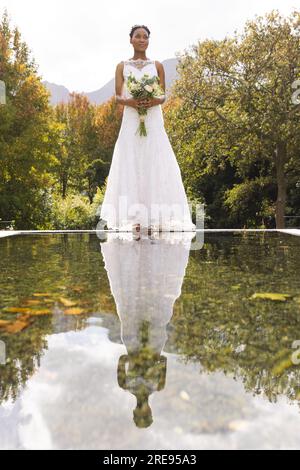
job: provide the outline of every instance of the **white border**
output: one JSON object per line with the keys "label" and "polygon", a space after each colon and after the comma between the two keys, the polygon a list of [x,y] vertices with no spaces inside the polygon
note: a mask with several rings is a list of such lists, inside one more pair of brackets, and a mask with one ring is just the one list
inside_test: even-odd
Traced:
{"label": "white border", "polygon": [[[115,230],[108,230],[102,229],[104,230],[22,230],[18,231],[8,230],[0,230],[0,238],[16,235],[25,234],[37,234],[58,233],[93,233],[102,232],[106,233],[110,232],[121,233]],[[300,229],[206,229],[202,230],[198,229],[195,231],[214,232],[280,232],[287,233],[293,235],[300,236]]]}

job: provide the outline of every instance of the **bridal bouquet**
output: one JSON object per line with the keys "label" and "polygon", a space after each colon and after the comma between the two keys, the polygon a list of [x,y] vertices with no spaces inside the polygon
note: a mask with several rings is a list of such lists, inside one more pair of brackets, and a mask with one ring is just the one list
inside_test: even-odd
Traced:
{"label": "bridal bouquet", "polygon": [[[154,98],[164,95],[164,92],[159,83],[160,82],[159,77],[155,76],[150,77],[147,73],[143,75],[140,80],[137,80],[135,76],[131,73],[130,73],[127,79],[126,85],[128,90],[135,99]],[[138,112],[140,119],[140,123],[137,132],[139,131],[139,136],[147,136],[146,128],[145,123],[145,117],[147,114],[147,108],[139,107]]]}

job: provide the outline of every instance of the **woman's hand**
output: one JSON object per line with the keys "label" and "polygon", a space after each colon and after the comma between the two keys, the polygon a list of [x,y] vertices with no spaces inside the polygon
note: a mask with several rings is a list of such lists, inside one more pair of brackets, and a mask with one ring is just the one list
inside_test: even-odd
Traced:
{"label": "woman's hand", "polygon": [[154,106],[161,104],[162,102],[160,98],[142,98],[138,99],[132,98],[127,98],[126,101],[125,105],[132,107],[138,110],[138,109],[142,108],[146,108],[146,109],[151,107]]}
{"label": "woman's hand", "polygon": [[125,103],[123,103],[127,106],[132,107],[135,109],[139,109],[140,105],[140,100],[138,100],[134,98],[127,98]]}
{"label": "woman's hand", "polygon": [[145,108],[148,108],[161,104],[161,102],[160,98],[156,98],[157,97],[153,98],[144,98],[140,100],[141,106]]}

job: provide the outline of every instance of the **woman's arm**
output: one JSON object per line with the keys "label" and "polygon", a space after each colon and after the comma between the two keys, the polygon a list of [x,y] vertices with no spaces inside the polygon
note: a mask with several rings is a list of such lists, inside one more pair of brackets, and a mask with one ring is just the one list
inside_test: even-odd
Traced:
{"label": "woman's arm", "polygon": [[[163,65],[158,61],[155,61],[157,69],[159,80],[160,78],[160,85],[164,92],[164,94],[166,90],[165,79],[165,73]],[[159,101],[158,102],[157,104],[162,104],[165,102],[166,98],[165,94],[158,98],[156,98],[154,99]]]}
{"label": "woman's arm", "polygon": [[[153,98],[145,99],[144,102],[145,107],[150,108],[150,107],[163,104],[166,100],[166,95],[161,95],[163,96]],[[159,79],[159,83],[165,94],[165,72],[163,66],[160,62],[156,61],[155,61]]]}
{"label": "woman's arm", "polygon": [[125,105],[127,100],[127,99],[122,97],[122,92],[124,81],[123,73],[123,69],[124,65],[122,61],[117,65],[115,73],[115,99],[118,104]]}
{"label": "woman's arm", "polygon": [[124,83],[124,79],[123,72],[124,64],[125,63],[121,62],[117,65],[115,75],[115,99],[117,103],[126,106],[132,107],[136,109],[143,105],[143,102],[130,97],[128,98],[122,96],[122,92]]}

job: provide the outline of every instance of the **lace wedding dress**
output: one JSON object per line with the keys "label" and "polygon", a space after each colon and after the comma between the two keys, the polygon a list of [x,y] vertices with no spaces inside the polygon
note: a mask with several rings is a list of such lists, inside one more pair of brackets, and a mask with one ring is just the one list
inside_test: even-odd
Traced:
{"label": "lace wedding dress", "polygon": [[[137,110],[128,106],[124,106],[122,121],[118,137],[115,145],[105,193],[100,212],[100,219],[106,222],[107,228],[122,231],[132,231],[135,224],[140,224],[141,228],[150,228],[154,230],[171,231],[194,231],[196,227],[191,218],[191,214],[182,180],[180,169],[165,129],[161,105],[157,105],[147,109],[145,120],[147,136],[140,136],[137,130],[139,126],[139,116]],[[126,80],[131,72],[138,80],[146,73],[151,77],[158,74],[154,60],[125,60],[123,70],[124,82],[123,97],[131,97],[130,93],[126,86]]]}

